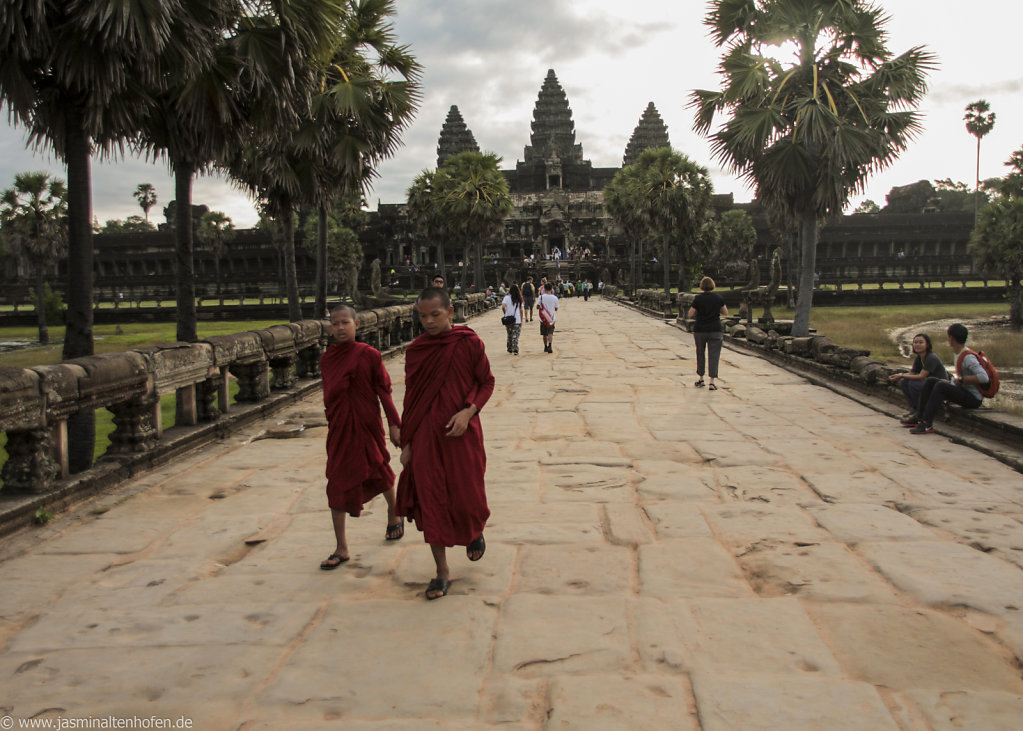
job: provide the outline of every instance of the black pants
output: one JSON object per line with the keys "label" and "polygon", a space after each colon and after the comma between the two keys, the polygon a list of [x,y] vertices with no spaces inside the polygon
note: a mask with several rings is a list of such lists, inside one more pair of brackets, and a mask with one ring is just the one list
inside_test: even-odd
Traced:
{"label": "black pants", "polygon": [[[697,374],[702,378],[705,372],[706,360],[709,355],[709,377],[715,380],[718,376],[718,371],[720,355],[723,343],[723,332],[693,332],[697,353]],[[706,357],[704,350],[706,346]]]}
{"label": "black pants", "polygon": [[978,399],[971,393],[962,387],[936,377],[929,377],[925,382],[920,395],[920,410],[919,414],[922,420],[928,424],[932,424],[934,416],[945,400],[968,408],[978,408],[981,404],[983,399]]}

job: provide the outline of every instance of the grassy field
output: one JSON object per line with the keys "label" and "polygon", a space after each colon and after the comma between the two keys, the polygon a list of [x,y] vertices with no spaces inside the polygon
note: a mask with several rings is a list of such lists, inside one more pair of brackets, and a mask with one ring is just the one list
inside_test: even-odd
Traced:
{"label": "grassy field", "polygon": [[[172,323],[133,323],[120,325],[106,324],[94,326],[95,353],[99,354],[146,347],[162,343],[170,343],[176,341],[176,325]],[[0,353],[0,366],[24,368],[36,365],[46,365],[60,362],[65,327],[49,327],[51,344],[47,346],[34,345],[16,350]],[[200,321],[197,326],[199,338],[219,335],[224,335],[282,324],[280,320],[270,321]],[[18,327],[0,328],[0,341],[34,343],[39,336],[36,327]]]}

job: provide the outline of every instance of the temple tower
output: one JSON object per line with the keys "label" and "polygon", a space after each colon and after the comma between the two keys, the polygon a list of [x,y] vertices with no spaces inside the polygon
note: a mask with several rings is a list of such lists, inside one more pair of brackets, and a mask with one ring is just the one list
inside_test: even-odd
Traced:
{"label": "temple tower", "polygon": [[452,104],[440,133],[437,150],[437,163],[438,169],[445,160],[464,151],[481,152],[472,132],[468,129],[457,106]]}
{"label": "temple tower", "polygon": [[644,150],[670,146],[668,131],[652,100],[646,108],[627,145],[623,159],[623,167],[636,163]]}
{"label": "temple tower", "polygon": [[557,78],[553,69],[549,69],[535,104],[531,129],[530,144],[524,148],[524,162],[528,165],[543,163],[552,158],[564,163],[583,163],[582,145],[575,143],[575,133],[571,110],[566,95]]}

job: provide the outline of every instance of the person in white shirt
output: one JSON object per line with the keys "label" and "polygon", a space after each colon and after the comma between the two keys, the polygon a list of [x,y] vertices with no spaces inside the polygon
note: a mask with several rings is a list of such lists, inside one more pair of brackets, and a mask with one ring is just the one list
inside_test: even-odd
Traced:
{"label": "person in white shirt", "polygon": [[550,287],[545,286],[543,292],[538,298],[536,303],[540,322],[540,333],[543,339],[545,353],[553,353],[552,344],[559,301],[557,296],[549,292]]}
{"label": "person in white shirt", "polygon": [[503,299],[501,306],[504,318],[514,318],[514,322],[506,324],[507,336],[507,352],[516,355],[520,354],[518,345],[521,328],[524,302],[518,285],[512,284],[509,293]]}

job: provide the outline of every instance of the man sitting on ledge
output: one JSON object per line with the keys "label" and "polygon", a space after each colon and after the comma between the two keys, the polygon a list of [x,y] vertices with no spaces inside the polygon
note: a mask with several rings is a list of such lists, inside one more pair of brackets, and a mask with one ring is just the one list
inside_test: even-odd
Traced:
{"label": "man sitting on ledge", "polygon": [[988,375],[974,354],[968,353],[960,358],[960,353],[964,350],[968,335],[968,330],[961,322],[950,326],[947,331],[948,342],[956,357],[956,373],[951,382],[935,377],[928,377],[920,393],[919,408],[917,414],[900,422],[905,426],[912,426],[911,434],[934,434],[933,423],[934,416],[945,400],[967,408],[978,408],[982,403],[983,397],[978,386],[988,385],[989,380]]}

